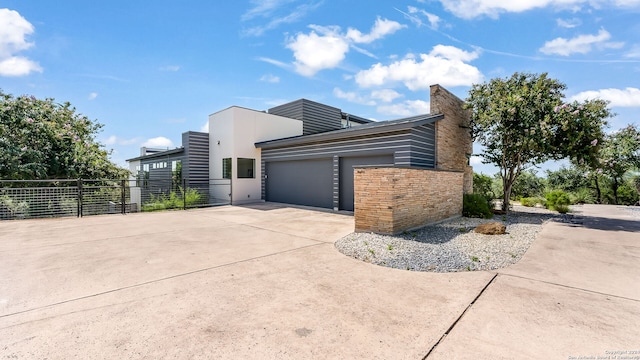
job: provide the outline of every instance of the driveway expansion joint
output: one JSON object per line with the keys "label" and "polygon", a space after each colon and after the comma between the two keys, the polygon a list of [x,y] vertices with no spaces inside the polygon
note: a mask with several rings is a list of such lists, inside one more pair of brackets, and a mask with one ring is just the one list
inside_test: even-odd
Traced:
{"label": "driveway expansion joint", "polygon": [[438,346],[450,333],[453,329],[486,290],[495,280],[500,274],[496,272],[489,281],[481,290],[477,295],[471,302],[462,312],[459,316],[451,325],[440,338],[431,348],[427,354],[421,360],[426,360],[431,354]]}

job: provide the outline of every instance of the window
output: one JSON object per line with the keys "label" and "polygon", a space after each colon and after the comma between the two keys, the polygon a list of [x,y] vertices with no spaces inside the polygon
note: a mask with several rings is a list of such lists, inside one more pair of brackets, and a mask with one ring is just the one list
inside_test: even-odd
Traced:
{"label": "window", "polygon": [[232,169],[231,167],[232,163],[231,158],[223,158],[222,161],[222,177],[225,179],[231,179]]}
{"label": "window", "polygon": [[255,163],[255,159],[243,158],[237,158],[237,178],[255,178],[254,171]]}

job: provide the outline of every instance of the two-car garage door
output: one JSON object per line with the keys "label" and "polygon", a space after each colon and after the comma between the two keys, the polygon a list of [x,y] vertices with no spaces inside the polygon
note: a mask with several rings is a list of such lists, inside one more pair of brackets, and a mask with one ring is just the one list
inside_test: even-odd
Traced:
{"label": "two-car garage door", "polygon": [[266,200],[269,201],[326,208],[333,208],[333,180],[332,159],[323,159],[267,162],[265,170],[267,176],[265,180]]}
{"label": "two-car garage door", "polygon": [[[275,161],[266,163],[266,177],[265,182],[266,200],[270,201],[327,208],[333,208],[333,164],[331,158],[322,159],[287,161]],[[376,156],[360,157],[340,157],[339,176],[339,208],[343,210],[354,211],[354,188],[353,167],[359,165],[394,165],[393,154]]]}

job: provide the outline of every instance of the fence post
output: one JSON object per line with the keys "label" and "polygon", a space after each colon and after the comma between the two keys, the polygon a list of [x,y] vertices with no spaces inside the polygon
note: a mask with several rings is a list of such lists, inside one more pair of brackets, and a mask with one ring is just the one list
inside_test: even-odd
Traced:
{"label": "fence post", "polygon": [[83,208],[83,183],[82,179],[78,179],[77,181],[78,193],[78,212],[77,216],[82,218]]}
{"label": "fence post", "polygon": [[126,200],[125,181],[127,180],[121,180],[121,212],[124,216],[126,213]]}
{"label": "fence post", "polygon": [[183,210],[186,210],[186,205],[187,207],[186,200],[186,186],[187,182],[186,179],[183,179],[182,195],[183,197]]}

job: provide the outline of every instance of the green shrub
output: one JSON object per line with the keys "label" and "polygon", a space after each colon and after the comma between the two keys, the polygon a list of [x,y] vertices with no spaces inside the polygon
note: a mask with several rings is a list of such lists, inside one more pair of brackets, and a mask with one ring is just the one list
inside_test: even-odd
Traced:
{"label": "green shrub", "polygon": [[596,201],[595,197],[590,189],[586,188],[580,188],[575,191],[570,193],[570,197],[572,205],[573,204],[592,204],[596,202]]}
{"label": "green shrub", "polygon": [[526,198],[521,198],[520,201],[523,206],[531,207],[535,207],[539,204],[544,207],[546,207],[546,205],[547,201],[543,198],[539,197],[528,197]]}
{"label": "green shrub", "polygon": [[554,209],[560,213],[565,214],[570,210],[568,205],[560,204],[556,204]]}
{"label": "green shrub", "polygon": [[489,176],[483,174],[473,173],[473,193],[481,195],[485,198],[488,203],[490,208],[493,208],[496,197],[495,193],[492,188],[494,179]]}
{"label": "green shrub", "polygon": [[571,204],[571,200],[568,194],[561,190],[555,190],[546,194],[547,206],[550,209],[554,210],[558,210],[558,206],[567,206]]}
{"label": "green shrub", "polygon": [[482,194],[463,194],[463,216],[468,217],[472,217],[489,218],[493,217],[489,202],[486,199]]}

